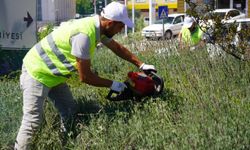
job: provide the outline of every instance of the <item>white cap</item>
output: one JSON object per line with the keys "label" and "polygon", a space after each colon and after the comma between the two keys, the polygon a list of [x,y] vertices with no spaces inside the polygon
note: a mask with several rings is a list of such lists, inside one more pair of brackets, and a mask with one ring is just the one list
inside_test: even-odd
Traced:
{"label": "white cap", "polygon": [[190,28],[195,21],[193,17],[190,17],[186,16],[184,20],[184,25],[183,26],[187,28]]}
{"label": "white cap", "polygon": [[126,25],[131,28],[135,26],[134,25],[133,22],[129,19],[126,7],[122,4],[118,2],[112,2],[110,3],[104,8],[103,9],[102,13],[101,11],[101,16],[102,16],[107,19],[114,21],[118,21],[122,22]]}

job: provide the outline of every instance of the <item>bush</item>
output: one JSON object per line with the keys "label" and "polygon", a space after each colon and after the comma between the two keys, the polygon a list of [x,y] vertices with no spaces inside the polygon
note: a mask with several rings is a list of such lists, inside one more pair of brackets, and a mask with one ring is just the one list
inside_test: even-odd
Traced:
{"label": "bush", "polygon": [[46,36],[53,31],[54,25],[51,23],[48,24],[40,28],[40,31],[38,33],[38,41],[40,41],[42,39]]}
{"label": "bush", "polygon": [[[249,149],[250,125],[250,118],[248,114],[250,113],[249,92],[249,78],[250,72],[249,63],[237,60],[230,56],[211,59],[205,49],[202,49],[177,55],[171,53],[172,46],[165,41],[153,41],[147,44],[147,48],[143,48],[139,41],[131,37],[135,44],[131,48],[143,61],[156,66],[159,75],[162,76],[165,82],[164,93],[157,98],[146,97],[142,103],[130,102],[110,102],[105,99],[109,89],[101,88],[96,88],[79,82],[77,75],[71,78],[68,82],[75,99],[81,107],[81,112],[79,112],[77,128],[76,129],[77,137],[70,136],[65,148],[70,149]],[[4,149],[14,142],[17,131],[20,123],[22,107],[22,95],[18,85],[17,79],[4,79],[0,81],[0,99],[1,97],[0,112],[0,147]],[[105,48],[101,48],[97,53],[92,67],[103,77],[120,81],[124,81],[128,71],[136,71],[136,67],[118,58],[110,51]],[[34,149],[62,149],[61,140],[59,134],[59,118],[56,110],[50,103],[46,102],[45,109],[45,119],[41,131],[33,138]],[[146,51],[140,51],[137,49],[149,49]],[[167,51],[159,51],[158,49],[165,50]],[[121,39],[118,35],[116,38]]]}

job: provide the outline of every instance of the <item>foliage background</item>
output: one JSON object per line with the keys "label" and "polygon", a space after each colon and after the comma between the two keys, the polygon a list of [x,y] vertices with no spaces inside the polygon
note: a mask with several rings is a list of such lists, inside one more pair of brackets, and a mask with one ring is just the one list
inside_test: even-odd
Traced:
{"label": "foliage background", "polygon": [[76,12],[80,14],[92,14],[94,12],[93,5],[92,1],[90,0],[76,0]]}
{"label": "foliage background", "polygon": [[[142,103],[130,102],[110,102],[104,98],[108,94],[108,89],[102,88],[96,88],[79,82],[77,75],[72,78],[68,81],[72,92],[81,109],[79,113],[78,123],[75,130],[76,137],[69,136],[67,144],[64,148],[69,149],[249,149],[250,141],[250,125],[249,77],[250,73],[249,62],[244,62],[227,55],[214,57],[210,57],[205,48],[194,51],[173,52],[179,47],[176,47],[176,41],[152,41],[138,42],[140,40],[129,35],[128,39],[118,35],[116,39],[123,43],[133,51],[139,58],[148,63],[156,66],[159,75],[163,77],[165,84],[164,93],[157,98],[146,98]],[[0,145],[1,149],[8,149],[13,143],[20,124],[22,113],[22,95],[17,78],[15,79],[2,78],[0,82]],[[44,122],[41,129],[33,139],[34,149],[62,149],[59,127],[60,121],[57,112],[49,100],[47,100],[45,106]],[[128,71],[137,71],[137,68],[115,56],[107,48],[102,48],[97,51],[93,66],[100,76],[120,81],[124,81]]]}
{"label": "foliage background", "polygon": [[[143,41],[138,32],[125,38],[121,36],[114,37],[119,41],[129,48],[143,61],[156,66],[159,75],[163,77],[165,84],[164,92],[157,98],[146,97],[143,102],[110,102],[104,98],[108,94],[108,89],[102,88],[96,88],[79,82],[77,74],[68,81],[68,83],[76,101],[80,105],[80,110],[74,136],[69,135],[65,149],[250,149],[250,102],[249,100],[250,66],[249,62],[240,61],[229,55],[218,55],[211,57],[207,52],[206,47],[197,49],[193,51],[178,51],[177,41]],[[13,144],[21,122],[22,110],[22,94],[19,85],[19,71],[11,78],[1,76],[0,82],[0,149],[13,149]],[[62,141],[59,130],[60,120],[57,112],[48,98],[45,105],[44,121],[41,128],[32,141],[33,145],[33,149],[63,149]],[[128,71],[137,71],[137,68],[115,56],[107,49],[104,47],[97,51],[93,66],[100,76],[120,81],[124,81]],[[19,61],[15,57],[20,54],[13,52],[7,56],[5,52],[0,50],[1,61],[8,58],[15,63]],[[42,37],[49,33],[52,26],[39,35]],[[19,58],[23,58],[24,54]]]}

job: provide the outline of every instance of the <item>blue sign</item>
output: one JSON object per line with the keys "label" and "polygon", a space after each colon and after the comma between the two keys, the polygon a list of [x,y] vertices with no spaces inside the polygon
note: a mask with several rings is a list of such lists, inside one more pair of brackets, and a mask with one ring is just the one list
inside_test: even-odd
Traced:
{"label": "blue sign", "polygon": [[168,6],[159,6],[158,9],[158,13],[159,19],[164,19],[168,17]]}

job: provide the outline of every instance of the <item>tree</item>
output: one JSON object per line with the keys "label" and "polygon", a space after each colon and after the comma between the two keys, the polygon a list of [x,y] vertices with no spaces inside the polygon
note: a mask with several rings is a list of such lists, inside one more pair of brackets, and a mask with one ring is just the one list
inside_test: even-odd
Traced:
{"label": "tree", "polygon": [[193,16],[200,27],[204,32],[207,36],[208,38],[207,42],[216,45],[220,47],[220,49],[233,56],[238,59],[245,60],[250,60],[250,26],[241,28],[239,31],[238,26],[238,25],[236,21],[230,21],[231,23],[222,19],[225,19],[214,13],[213,12],[214,8],[210,5],[203,4],[199,5],[196,3],[191,2],[191,0],[185,0],[189,7],[187,11],[186,10],[187,15]]}
{"label": "tree", "polygon": [[76,0],[76,12],[80,14],[90,14],[94,13],[93,1],[89,0]]}

